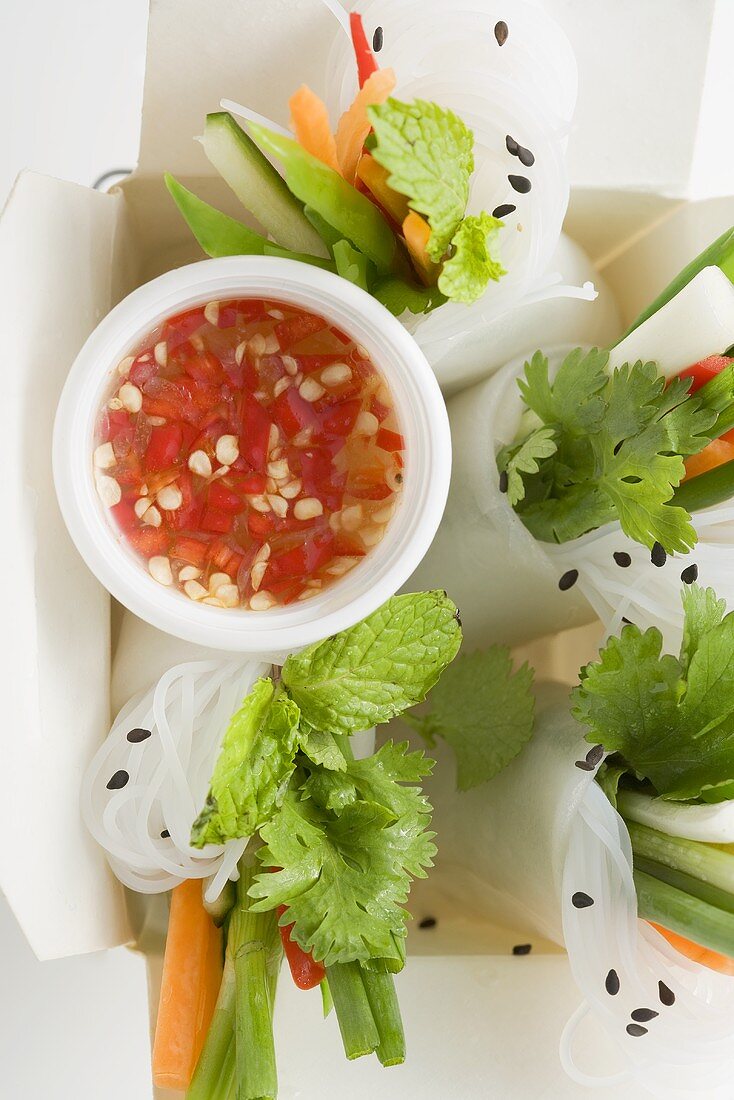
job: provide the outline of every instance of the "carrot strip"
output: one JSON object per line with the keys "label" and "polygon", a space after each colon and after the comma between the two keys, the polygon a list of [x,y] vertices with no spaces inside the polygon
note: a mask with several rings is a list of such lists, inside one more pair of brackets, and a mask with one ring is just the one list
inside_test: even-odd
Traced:
{"label": "carrot strip", "polygon": [[306,151],[323,162],[329,167],[341,174],[335,139],[332,133],[326,104],[304,83],[290,98],[291,125],[297,140]]}
{"label": "carrot strip", "polygon": [[686,470],[685,479],[694,478],[716,467],[734,459],[734,444],[724,439],[714,439],[700,453],[689,456],[685,461]]}
{"label": "carrot strip", "polygon": [[371,194],[400,227],[410,211],[407,197],[393,190],[387,182],[389,172],[370,155],[366,153],[360,157],[357,169],[357,179],[363,183]]}
{"label": "carrot strip", "polygon": [[211,1021],[216,994],[214,988],[221,978],[222,962],[220,933],[204,908],[201,881],[188,879],[173,890],[163,968],[161,992],[153,1051],[153,1077],[156,1087],[183,1090],[189,1087],[203,1042]]}
{"label": "carrot strip", "polygon": [[651,926],[657,930],[677,951],[685,957],[718,972],[734,976],[734,959],[699,945],[651,921]]}
{"label": "carrot strip", "polygon": [[396,80],[394,71],[388,68],[375,71],[366,80],[350,106],[343,114],[339,121],[336,134],[336,152],[343,176],[349,183],[354,184],[359,160],[362,154],[364,143],[371,129],[371,125],[367,112],[367,107],[384,102],[395,88]]}
{"label": "carrot strip", "polygon": [[410,211],[402,225],[403,233],[408,250],[417,272],[426,285],[431,285],[436,282],[440,265],[433,262],[428,254],[427,247],[431,233],[430,226],[416,211]]}

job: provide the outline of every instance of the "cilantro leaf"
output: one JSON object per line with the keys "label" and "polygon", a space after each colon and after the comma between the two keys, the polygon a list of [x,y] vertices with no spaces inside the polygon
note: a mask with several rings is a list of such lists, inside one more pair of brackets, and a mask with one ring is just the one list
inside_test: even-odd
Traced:
{"label": "cilantro leaf", "polygon": [[459,657],[444,674],[430,696],[428,714],[420,717],[410,716],[410,722],[431,744],[439,735],[452,747],[456,758],[458,789],[467,790],[493,778],[517,755],[532,736],[534,720],[533,672],[526,663],[514,674],[509,648],[498,645]]}
{"label": "cilantro leaf", "polygon": [[421,287],[413,285],[397,278],[391,277],[377,282],[370,293],[380,302],[395,316],[399,316],[406,312],[417,315],[428,314],[447,300],[437,287]]}
{"label": "cilantro leaf", "polygon": [[425,813],[407,814],[399,818],[377,803],[361,801],[348,805],[337,815],[321,808],[312,800],[303,801],[290,792],[276,815],[260,831],[266,846],[258,854],[265,868],[280,868],[258,876],[250,891],[254,911],[263,912],[284,905],[289,909],[282,919],[293,925],[291,936],[305,950],[327,966],[342,962],[380,958],[402,965],[401,942],[405,935],[406,912],[403,907],[408,895],[411,876],[424,876],[435,852]]}
{"label": "cilantro leaf", "polygon": [[309,728],[334,733],[353,733],[387,721],[423,699],[458,651],[461,640],[457,609],[443,591],[396,595],[362,622],[288,658],[282,670],[283,684],[300,709],[304,731],[308,734]]}
{"label": "cilantro leaf", "polygon": [[619,638],[611,638],[595,663],[587,665],[572,696],[575,716],[591,728],[587,739],[621,755],[638,778],[650,780],[660,796],[671,799],[689,799],[734,780],[734,613],[721,617],[722,609],[713,592],[692,585],[684,595],[686,630],[681,658],[662,654],[662,636],[654,627],[643,633],[635,626],[625,626]]}
{"label": "cilantro leaf", "polygon": [[497,238],[503,223],[485,211],[477,215],[466,216],[458,227],[451,241],[452,254],[445,262],[438,280],[438,288],[448,299],[471,304],[481,297],[490,281],[498,281],[506,272],[497,255],[492,255],[498,244]]}
{"label": "cilantro leaf", "polygon": [[554,429],[545,427],[536,430],[519,445],[504,448],[497,456],[497,465],[500,472],[505,471],[507,475],[507,495],[509,502],[513,507],[525,497],[525,487],[522,474],[534,474],[540,471],[539,460],[550,457],[557,449],[554,439]]}
{"label": "cilantro leaf", "polygon": [[472,132],[456,114],[436,104],[417,99],[406,104],[389,97],[386,102],[367,108],[377,141],[371,155],[390,173],[387,183],[396,191],[408,197],[410,206],[426,217],[431,228],[431,235],[427,248],[430,258],[437,262],[444,256],[464,215],[469,193],[469,184],[474,165]]}
{"label": "cilantro leaf", "polygon": [[294,770],[294,759],[298,745],[299,710],[295,703],[284,695],[278,695],[271,679],[260,679],[253,687],[229,722],[215,767],[205,805],[192,827],[191,845],[200,848],[208,844],[222,844],[231,839],[250,836],[272,813],[284,795],[286,786]]}
{"label": "cilantro leaf", "polygon": [[432,771],[434,762],[419,751],[410,752],[409,742],[395,744],[389,740],[373,755],[364,759],[349,761],[344,773],[315,770],[304,785],[304,793],[324,808],[337,812],[359,799],[381,805],[397,817],[411,813],[430,813],[431,808],[418,785]]}
{"label": "cilantro leaf", "polygon": [[564,359],[551,383],[548,360],[538,351],[525,366],[525,377],[517,382],[525,402],[546,429],[552,430],[555,449],[544,456],[536,453],[538,429],[497,456],[512,476],[512,504],[530,531],[541,541],[566,542],[616,519],[629,537],[650,548],[658,541],[669,553],[689,551],[697,540],[688,512],[670,501],[685,472],[683,457],[701,451],[715,434],[716,411],[688,393],[689,381],[676,378],[668,386],[652,362],[628,364],[608,375],[607,352],[574,350]]}

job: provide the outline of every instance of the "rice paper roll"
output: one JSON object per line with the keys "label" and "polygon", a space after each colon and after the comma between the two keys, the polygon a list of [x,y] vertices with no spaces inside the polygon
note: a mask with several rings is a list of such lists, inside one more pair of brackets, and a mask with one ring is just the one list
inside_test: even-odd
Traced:
{"label": "rice paper roll", "polygon": [[[462,611],[466,640],[469,645],[497,641],[516,644],[599,617],[606,633],[615,633],[624,620],[661,629],[667,649],[677,651],[682,638],[683,616],[679,590],[693,579],[712,588],[734,608],[734,500],[695,512],[691,518],[699,540],[689,554],[659,555],[625,535],[616,521],[561,545],[538,541],[529,533],[500,490],[495,454],[516,438],[524,407],[516,381],[525,369],[523,357],[508,365],[493,378],[448,401],[455,462],[445,518],[431,548],[410,584],[445,587]],[[721,270],[705,267],[675,298],[636,329],[610,353],[610,370],[627,362],[655,360],[666,379],[708,355],[717,354],[734,342],[734,287]],[[547,350],[552,373],[568,349]]]}
{"label": "rice paper roll", "polygon": [[[375,58],[381,67],[393,67],[397,80],[396,97],[404,100],[421,99],[439,103],[459,115],[475,135],[475,167],[467,213],[494,212],[505,224],[500,233],[500,253],[506,273],[472,306],[448,302],[426,317],[402,317],[433,366],[442,385],[451,388],[484,375],[489,365],[480,345],[491,346],[495,333],[494,322],[519,306],[547,299],[595,297],[590,272],[561,251],[556,257],[570,191],[566,155],[567,139],[577,97],[577,65],[572,49],[562,29],[542,10],[518,0],[508,13],[507,5],[485,0],[400,0],[373,0],[359,7],[369,41],[378,27],[382,28],[382,45]],[[326,79],[334,119],[350,105],[357,88],[352,44],[346,35],[337,35],[330,55]]]}
{"label": "rice paper roll", "polygon": [[[543,936],[564,947],[583,1000],[559,1037],[562,1064],[572,1078],[582,1085],[635,1084],[662,1098],[699,1096],[729,1098],[734,1067],[734,980],[682,957],[647,923],[638,919],[630,840],[625,826],[590,772],[577,767],[590,748],[581,726],[570,716],[567,685],[542,684],[537,688],[536,725],[533,737],[517,758],[489,783],[466,792],[456,792],[451,756],[443,746],[430,752],[440,760],[427,787],[432,804],[439,851],[432,877],[448,904],[497,924],[504,924],[529,938]],[[592,1074],[585,1052],[588,1023],[576,1042],[576,1030],[588,1015],[592,1028],[605,1032],[617,1052],[618,1066],[608,1077]],[[638,1010],[651,1009],[644,1032],[627,1031]]]}

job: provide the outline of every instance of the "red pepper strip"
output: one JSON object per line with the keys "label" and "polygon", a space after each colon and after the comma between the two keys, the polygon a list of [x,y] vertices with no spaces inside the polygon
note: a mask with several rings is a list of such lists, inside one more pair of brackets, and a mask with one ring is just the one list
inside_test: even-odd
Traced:
{"label": "red pepper strip", "polygon": [[378,70],[378,66],[366,37],[361,15],[351,11],[350,16],[350,28],[357,65],[360,89],[369,77]]}
{"label": "red pepper strip", "polygon": [[[320,984],[325,976],[325,969],[323,965],[315,961],[310,953],[305,953],[298,944],[290,938],[294,924],[279,927],[284,952],[287,958],[293,979],[297,987],[304,990],[313,988]],[[277,912],[280,918],[285,911],[287,907],[279,906]]]}

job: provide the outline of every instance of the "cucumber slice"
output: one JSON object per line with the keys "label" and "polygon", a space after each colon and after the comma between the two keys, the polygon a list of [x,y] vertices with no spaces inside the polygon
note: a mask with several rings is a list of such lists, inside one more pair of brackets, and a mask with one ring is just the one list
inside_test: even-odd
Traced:
{"label": "cucumber slice", "polygon": [[277,243],[288,249],[325,258],[328,254],[320,237],[303,213],[302,206],[289,190],[286,183],[249,136],[227,111],[208,114],[202,142],[206,156],[238,198]]}

